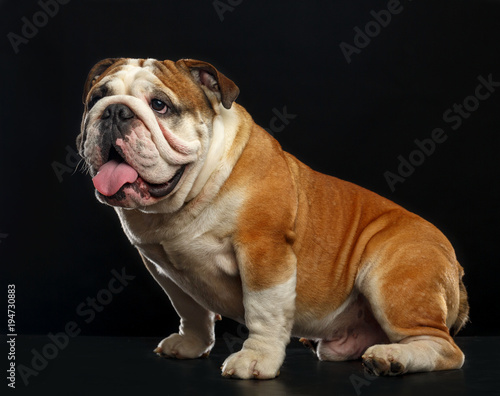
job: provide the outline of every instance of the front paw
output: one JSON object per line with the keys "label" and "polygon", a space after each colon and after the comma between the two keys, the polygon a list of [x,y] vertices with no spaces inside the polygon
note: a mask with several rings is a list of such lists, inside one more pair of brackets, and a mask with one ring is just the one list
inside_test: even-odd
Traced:
{"label": "front paw", "polygon": [[193,359],[203,357],[208,357],[209,354],[215,342],[206,342],[195,336],[187,334],[181,335],[177,333],[174,333],[160,342],[154,352],[161,356],[182,359]]}
{"label": "front paw", "polygon": [[233,354],[228,357],[221,368],[223,377],[233,377],[243,379],[248,379],[252,378],[261,379],[271,379],[277,377],[284,358],[281,353],[263,352],[245,348],[239,352]]}

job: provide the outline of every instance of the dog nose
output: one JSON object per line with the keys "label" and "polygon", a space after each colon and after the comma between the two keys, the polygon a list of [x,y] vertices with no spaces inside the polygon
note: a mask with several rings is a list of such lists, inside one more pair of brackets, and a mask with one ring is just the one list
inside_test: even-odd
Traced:
{"label": "dog nose", "polygon": [[127,106],[123,104],[118,103],[112,104],[107,107],[102,114],[101,119],[111,119],[117,122],[123,122],[135,117],[134,112]]}

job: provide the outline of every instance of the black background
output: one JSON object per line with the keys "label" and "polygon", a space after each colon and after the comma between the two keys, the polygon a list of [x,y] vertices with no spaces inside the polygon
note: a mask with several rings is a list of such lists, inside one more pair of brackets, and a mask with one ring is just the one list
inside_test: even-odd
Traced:
{"label": "black background", "polygon": [[[348,63],[339,46],[342,41],[353,45],[356,26],[362,29],[374,18],[369,12],[387,9],[387,1],[241,1],[220,17],[211,1],[72,1],[60,7],[15,54],[7,33],[22,34],[23,16],[32,21],[41,6],[35,1],[1,2],[1,77],[0,170],[0,285],[6,308],[7,284],[16,284],[18,334],[41,334],[63,331],[67,323],[74,320],[86,335],[117,335],[166,336],[178,327],[176,316],[161,288],[152,279],[121,230],[114,210],[96,202],[90,178],[76,169],[67,149],[74,150],[83,108],[80,95],[88,71],[95,62],[106,57],[149,57],[175,60],[188,57],[211,62],[236,83],[242,91],[238,100],[261,126],[268,128],[277,108],[297,116],[275,136],[285,149],[317,170],[360,184],[412,210],[438,226],[453,243],[466,273],[465,281],[470,295],[472,321],[463,335],[498,335],[498,231],[498,167],[500,91],[492,93],[455,131],[443,118],[443,112],[475,93],[479,75],[500,82],[498,38],[500,3],[492,1],[401,1],[402,10]],[[386,171],[397,173],[400,155],[408,159],[417,139],[428,139],[435,128],[443,128],[448,138],[392,192],[383,176]],[[87,324],[75,308],[108,287],[112,269],[122,270],[136,278]],[[228,319],[217,325],[218,335],[238,330]],[[52,166],[66,166],[71,170],[58,176]],[[6,318],[0,329],[5,332]]]}

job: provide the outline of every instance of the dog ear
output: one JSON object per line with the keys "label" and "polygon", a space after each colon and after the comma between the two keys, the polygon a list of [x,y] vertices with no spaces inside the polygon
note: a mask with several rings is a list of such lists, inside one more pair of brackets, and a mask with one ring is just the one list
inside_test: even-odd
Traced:
{"label": "dog ear", "polygon": [[108,58],[103,60],[102,60],[93,66],[88,75],[84,87],[83,96],[82,98],[84,104],[88,94],[92,87],[96,82],[101,75],[111,66],[122,58]]}
{"label": "dog ear", "polygon": [[230,109],[233,103],[239,94],[239,89],[234,82],[221,73],[212,65],[206,62],[192,59],[182,59],[178,61],[184,64],[190,71],[193,77],[198,83],[207,88],[216,95],[218,99],[226,109]]}

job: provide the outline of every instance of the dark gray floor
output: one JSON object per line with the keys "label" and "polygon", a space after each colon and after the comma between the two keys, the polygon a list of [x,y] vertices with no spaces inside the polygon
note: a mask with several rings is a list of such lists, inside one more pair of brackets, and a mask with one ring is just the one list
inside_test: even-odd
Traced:
{"label": "dark gray floor", "polygon": [[[16,390],[9,389],[5,379],[0,394],[5,395],[5,387],[10,394],[57,395],[289,395],[424,395],[500,395],[500,337],[481,338],[457,337],[457,342],[466,354],[466,363],[461,370],[406,375],[402,377],[386,378],[371,377],[364,374],[360,361],[336,363],[332,362],[319,362],[310,351],[296,341],[290,344],[284,366],[278,379],[266,381],[225,379],[221,377],[219,368],[226,357],[234,348],[238,349],[240,340],[219,339],[209,358],[187,361],[170,360],[158,357],[151,351],[160,339],[143,338],[76,337],[67,340],[59,339],[59,347],[50,347],[55,343],[46,336],[17,336],[16,341],[16,361],[18,369],[23,366],[25,382],[18,370],[16,377]],[[9,363],[5,358],[3,368]],[[44,360],[43,355],[50,358]]]}

